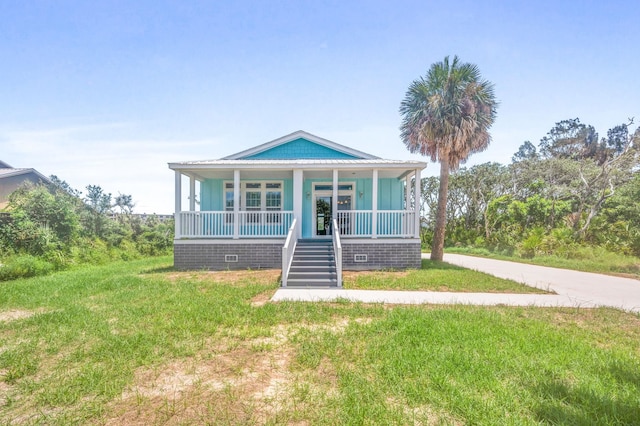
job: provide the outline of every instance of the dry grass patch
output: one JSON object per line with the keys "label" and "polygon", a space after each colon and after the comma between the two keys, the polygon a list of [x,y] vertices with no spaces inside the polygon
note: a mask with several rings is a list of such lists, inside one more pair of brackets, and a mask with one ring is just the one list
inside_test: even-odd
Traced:
{"label": "dry grass patch", "polygon": [[250,349],[251,341],[246,343],[226,353],[203,354],[207,359],[202,358],[177,361],[153,368],[143,368],[136,372],[134,382],[107,411],[117,415],[107,420],[107,424],[182,424],[211,419],[221,420],[227,418],[235,423],[260,421],[277,414],[287,400],[287,390],[291,380],[288,368],[291,356],[291,348],[280,347],[271,351],[256,353]]}
{"label": "dry grass patch", "polygon": [[274,293],[274,291],[267,291],[260,293],[252,298],[250,301],[251,306],[255,307],[259,307],[264,305],[268,302],[269,302]]}
{"label": "dry grass patch", "polygon": [[465,424],[453,416],[449,413],[444,412],[426,404],[414,407],[410,407],[406,402],[399,399],[398,398],[388,397],[385,402],[389,408],[402,412],[403,418],[407,419],[407,423],[416,426],[427,426],[448,425],[457,426]]}
{"label": "dry grass patch", "polygon": [[28,318],[43,311],[41,310],[33,311],[25,310],[16,309],[0,312],[0,322],[7,322],[22,319]]}
{"label": "dry grass patch", "polygon": [[[288,424],[306,424],[309,414],[318,408],[312,406],[318,398],[337,393],[337,374],[332,364],[325,358],[315,370],[291,368],[296,353],[289,339],[302,330],[342,333],[351,321],[341,317],[332,322],[323,324],[281,324],[272,328],[269,336],[245,340],[235,344],[221,342],[192,358],[173,361],[167,364],[150,368],[142,368],[136,371],[133,382],[118,399],[112,402],[106,411],[115,414],[106,420],[108,425],[131,424],[183,424],[204,422],[214,420],[219,423],[249,423],[284,422]],[[371,318],[360,318],[353,320],[359,323],[369,323]]]}
{"label": "dry grass patch", "polygon": [[249,282],[270,283],[277,283],[280,277],[280,269],[263,269],[261,270],[236,270],[214,271],[177,271],[159,274],[151,274],[159,276],[172,282],[184,281],[209,282],[213,281],[228,285],[236,285],[245,284]]}
{"label": "dry grass patch", "polygon": [[359,318],[352,320],[340,317],[329,323],[315,324],[280,324],[270,329],[269,336],[243,340],[239,342],[235,339],[226,338],[210,345],[209,349],[192,358],[176,360],[164,365],[140,369],[135,373],[133,382],[106,411],[114,415],[106,420],[108,425],[181,424],[209,422],[213,419],[218,423],[250,423],[263,424],[267,422],[294,424],[305,424],[318,407],[314,406],[319,399],[338,394],[337,372],[329,360],[323,359],[316,369],[292,369],[295,351],[290,339],[301,331],[342,333],[352,321],[363,324],[371,322],[372,318]]}

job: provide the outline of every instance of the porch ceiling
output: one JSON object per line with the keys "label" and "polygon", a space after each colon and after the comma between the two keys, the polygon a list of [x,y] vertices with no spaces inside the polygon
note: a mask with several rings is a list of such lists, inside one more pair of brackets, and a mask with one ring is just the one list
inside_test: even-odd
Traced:
{"label": "porch ceiling", "polygon": [[362,178],[371,177],[373,169],[377,170],[380,178],[400,178],[412,173],[417,169],[422,169],[426,168],[426,163],[422,162],[393,160],[271,160],[265,161],[255,160],[249,161],[227,160],[211,160],[209,161],[199,161],[175,163],[169,163],[169,167],[186,175],[193,176],[200,179],[214,178],[233,179],[233,170],[240,170],[242,178],[284,178],[291,177],[294,169],[302,169],[306,178],[331,178],[333,169],[338,170],[339,178]]}

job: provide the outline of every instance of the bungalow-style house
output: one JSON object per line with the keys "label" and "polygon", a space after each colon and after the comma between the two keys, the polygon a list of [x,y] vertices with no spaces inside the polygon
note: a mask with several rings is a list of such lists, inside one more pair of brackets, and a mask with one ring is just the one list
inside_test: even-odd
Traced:
{"label": "bungalow-style house", "polygon": [[[175,221],[174,264],[177,269],[205,269],[216,270],[256,268],[282,268],[282,286],[341,286],[342,270],[366,270],[388,268],[419,268],[421,263],[419,228],[420,185],[411,185],[412,179],[418,182],[426,163],[415,161],[386,160],[301,131],[297,131],[267,143],[217,160],[191,161],[169,163],[169,168],[175,171]],[[182,179],[186,176],[189,180],[189,207],[183,210]],[[201,201],[196,210],[196,197]],[[199,181],[199,194],[195,193]]]}
{"label": "bungalow-style house", "polygon": [[26,182],[30,182],[35,184],[40,183],[50,183],[49,179],[32,168],[14,168],[5,162],[0,160],[0,210],[7,206],[9,197],[13,192]]}

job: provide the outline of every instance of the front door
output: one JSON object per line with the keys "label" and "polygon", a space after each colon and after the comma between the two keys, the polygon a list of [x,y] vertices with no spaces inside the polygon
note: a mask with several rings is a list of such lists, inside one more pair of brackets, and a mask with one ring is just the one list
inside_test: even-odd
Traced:
{"label": "front door", "polygon": [[[339,229],[345,235],[351,235],[350,228],[350,224],[355,218],[353,209],[354,209],[355,182],[342,182],[338,184],[337,201],[333,197],[334,193],[332,184],[323,183],[314,183],[312,194],[312,229],[311,236],[321,238],[329,236],[334,233],[333,226],[333,219],[337,220]],[[337,207],[337,211],[333,211],[333,204],[334,200]]]}
{"label": "front door", "polygon": [[316,236],[331,235],[332,203],[332,197],[324,195],[316,195],[315,206],[315,228],[314,235]]}

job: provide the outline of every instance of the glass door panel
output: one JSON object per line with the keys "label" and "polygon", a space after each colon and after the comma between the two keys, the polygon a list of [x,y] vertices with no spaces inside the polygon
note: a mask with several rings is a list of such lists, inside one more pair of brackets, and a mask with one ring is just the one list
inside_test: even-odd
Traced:
{"label": "glass door panel", "polygon": [[330,196],[316,196],[316,206],[315,229],[315,235],[331,235],[331,223],[332,213],[331,215],[332,197]]}

